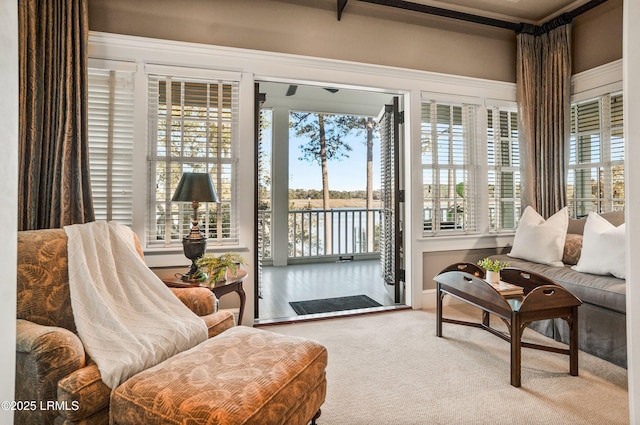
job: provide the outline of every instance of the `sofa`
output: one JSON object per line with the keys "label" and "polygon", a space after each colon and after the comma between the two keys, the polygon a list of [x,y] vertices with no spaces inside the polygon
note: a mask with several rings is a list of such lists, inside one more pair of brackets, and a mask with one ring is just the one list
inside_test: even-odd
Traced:
{"label": "sofa", "polygon": [[[67,258],[67,237],[63,229],[18,232],[16,362],[15,398],[29,407],[15,411],[15,424],[200,424],[305,424],[318,417],[326,392],[327,351],[323,346],[312,341],[243,326],[235,326],[231,312],[215,312],[215,296],[207,288],[171,288],[172,292],[206,323],[209,339],[131,377],[112,390],[103,382],[98,367],[86,353],[77,332],[70,297]],[[136,249],[142,254],[136,238]]]}
{"label": "sofa", "polygon": [[[567,229],[562,260],[564,267],[551,266],[504,255],[494,255],[489,258],[509,262],[510,266],[534,272],[553,280],[567,289],[580,299],[584,303],[579,309],[579,349],[623,367],[627,366],[626,335],[626,281],[611,275],[603,275],[580,272],[571,269],[580,260],[586,218],[574,219],[570,218]],[[564,344],[569,342],[569,327],[561,318],[531,323],[529,327]],[[602,213],[601,216],[616,227],[624,223],[624,211]]]}

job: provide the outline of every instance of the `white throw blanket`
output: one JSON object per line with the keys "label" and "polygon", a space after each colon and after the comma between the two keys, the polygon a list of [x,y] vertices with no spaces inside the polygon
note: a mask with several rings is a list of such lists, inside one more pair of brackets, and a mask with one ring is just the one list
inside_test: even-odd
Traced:
{"label": "white throw blanket", "polygon": [[93,222],[88,224],[66,226],[65,231],[68,237],[68,260],[70,292],[73,312],[78,334],[88,354],[96,363],[106,385],[113,389],[133,375],[157,364],[174,355],[198,344],[207,339],[207,328],[203,320],[190,311],[146,265],[135,249],[133,232],[127,227],[113,222]]}

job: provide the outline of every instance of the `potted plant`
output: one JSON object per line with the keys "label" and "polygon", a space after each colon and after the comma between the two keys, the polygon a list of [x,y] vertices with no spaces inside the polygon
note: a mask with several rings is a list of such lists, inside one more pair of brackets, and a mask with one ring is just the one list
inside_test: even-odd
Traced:
{"label": "potted plant", "polygon": [[500,283],[500,271],[504,268],[509,266],[511,264],[508,262],[504,262],[497,260],[493,260],[487,257],[478,261],[477,265],[485,269],[486,273],[485,280],[491,283]]}
{"label": "potted plant", "polygon": [[226,280],[227,271],[228,272],[235,276],[240,265],[246,264],[246,260],[242,255],[233,252],[229,252],[218,256],[211,254],[205,254],[196,260],[196,265],[202,270],[204,275],[202,280],[209,281],[210,285],[214,285],[218,282]]}

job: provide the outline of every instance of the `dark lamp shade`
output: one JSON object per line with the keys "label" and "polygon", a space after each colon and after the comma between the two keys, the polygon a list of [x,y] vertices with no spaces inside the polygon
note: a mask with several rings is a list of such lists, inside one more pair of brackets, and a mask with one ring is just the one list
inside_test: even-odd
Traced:
{"label": "dark lamp shade", "polygon": [[220,202],[213,185],[210,175],[207,173],[188,173],[183,173],[183,174],[175,192],[171,201],[178,202]]}

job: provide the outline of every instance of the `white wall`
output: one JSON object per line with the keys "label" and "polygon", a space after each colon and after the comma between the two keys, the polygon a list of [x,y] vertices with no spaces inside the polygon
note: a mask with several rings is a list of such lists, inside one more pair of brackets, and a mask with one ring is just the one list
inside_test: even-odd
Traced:
{"label": "white wall", "polygon": [[206,0],[182,0],[178,1],[156,0],[89,0],[89,29],[97,31],[283,53],[298,54],[317,57],[391,66],[515,82],[515,35],[513,31],[448,19],[355,1],[350,1],[341,21],[336,20],[336,0]]}
{"label": "white wall", "polygon": [[[2,340],[0,347],[0,369],[2,373],[0,383],[0,402],[14,400],[15,357],[16,265],[17,194],[18,134],[18,44],[17,1],[1,1],[0,6],[0,50],[2,57],[0,64],[0,84],[3,88],[0,98],[0,122],[3,163],[0,169],[0,191],[3,195],[0,208],[0,268],[4,276],[0,285],[0,333]],[[9,424],[13,422],[12,410],[5,410],[3,406],[0,410],[0,423]]]}
{"label": "white wall", "polygon": [[635,263],[640,257],[640,240],[637,236],[640,231],[640,168],[631,165],[631,159],[640,158],[640,103],[640,81],[637,77],[640,73],[640,50],[637,45],[640,35],[640,1],[624,1],[624,45],[623,56],[624,92],[625,154],[627,159],[625,168],[626,196],[627,256],[627,310],[628,378],[630,409],[630,424],[640,424],[640,309],[640,287],[636,282],[640,277],[640,271],[635,267]]}

